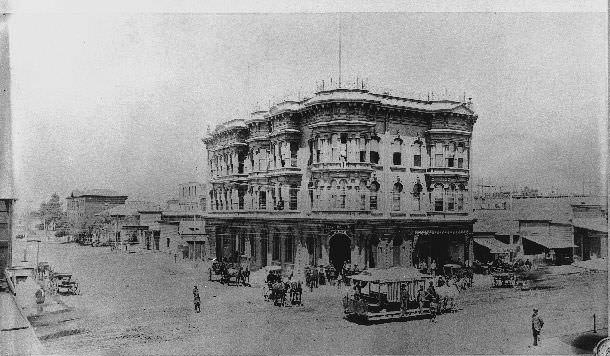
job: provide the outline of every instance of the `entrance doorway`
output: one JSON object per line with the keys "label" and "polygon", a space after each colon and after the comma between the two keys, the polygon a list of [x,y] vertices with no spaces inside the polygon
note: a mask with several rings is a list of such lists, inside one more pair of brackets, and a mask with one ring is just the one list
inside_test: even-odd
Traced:
{"label": "entrance doorway", "polygon": [[329,262],[334,266],[337,271],[340,271],[344,264],[345,263],[351,263],[351,241],[347,235],[340,233],[336,233],[330,238],[329,243]]}

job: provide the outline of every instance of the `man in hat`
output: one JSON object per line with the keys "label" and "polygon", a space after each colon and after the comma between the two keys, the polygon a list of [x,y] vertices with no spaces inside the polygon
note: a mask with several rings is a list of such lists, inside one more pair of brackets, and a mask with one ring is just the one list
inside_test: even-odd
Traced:
{"label": "man in hat", "polygon": [[194,286],[193,292],[194,304],[195,311],[198,313],[200,312],[200,298],[199,291],[197,287],[198,286]]}
{"label": "man in hat", "polygon": [[542,319],[538,313],[538,309],[534,307],[532,317],[532,329],[533,337],[534,341],[533,346],[538,346],[539,336],[541,331],[544,324],[543,320]]}
{"label": "man in hat", "polygon": [[405,285],[403,283],[400,287],[400,291],[401,309],[401,316],[405,316],[408,308],[408,303],[409,295]]}

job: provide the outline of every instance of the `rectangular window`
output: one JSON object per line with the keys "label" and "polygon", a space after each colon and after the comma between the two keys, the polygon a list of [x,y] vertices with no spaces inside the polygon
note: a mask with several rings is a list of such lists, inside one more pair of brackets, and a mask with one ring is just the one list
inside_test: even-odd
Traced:
{"label": "rectangular window", "polygon": [[345,209],[346,207],[346,196],[345,192],[342,192],[341,196],[340,194],[340,207],[341,209]]}
{"label": "rectangular window", "polygon": [[285,240],[285,261],[283,262],[292,263],[293,261],[293,255],[294,251],[293,244],[293,240],[292,236],[288,236]]}
{"label": "rectangular window", "polygon": [[448,203],[447,210],[452,211],[454,210],[454,198],[453,196],[449,196],[448,201]]}
{"label": "rectangular window", "polygon": [[298,189],[296,188],[290,188],[289,195],[289,209],[292,210],[297,210],[297,203],[298,203],[297,199],[298,193]]}
{"label": "rectangular window", "polygon": [[238,242],[239,240],[239,247],[238,252],[239,250],[240,255],[244,255],[245,253],[245,238],[242,236],[240,236]]}
{"label": "rectangular window", "polygon": [[414,155],[414,166],[417,167],[421,167],[421,155]]}
{"label": "rectangular window", "polygon": [[366,196],[365,194],[361,194],[360,199],[361,197],[360,202],[360,208],[361,210],[365,210],[366,208]]}
{"label": "rectangular window", "polygon": [[168,248],[170,247],[170,238],[166,238],[167,249]]}
{"label": "rectangular window", "polygon": [[393,211],[400,211],[400,193],[394,193],[393,196]]}
{"label": "rectangular window", "polygon": [[435,200],[435,211],[443,211],[443,201],[442,197],[436,197]]}
{"label": "rectangular window", "polygon": [[393,165],[401,165],[401,153],[399,152],[394,152],[393,155]]}
{"label": "rectangular window", "polygon": [[340,136],[340,143],[342,144],[346,144],[347,142],[347,134],[343,133]]}
{"label": "rectangular window", "polygon": [[377,210],[378,205],[377,202],[377,195],[371,195],[370,198],[370,210]]}
{"label": "rectangular window", "polygon": [[366,151],[360,151],[359,161],[361,162],[365,162],[366,160]]}
{"label": "rectangular window", "polygon": [[281,243],[280,236],[276,234],[274,234],[272,242],[273,242],[272,253],[272,260],[277,261],[281,260],[280,259],[280,253]]}
{"label": "rectangular window", "polygon": [[260,191],[259,194],[259,209],[264,210],[266,209],[266,192],[262,191]]}
{"label": "rectangular window", "polygon": [[370,154],[370,162],[374,164],[378,164],[379,162],[379,153],[375,151],[371,151]]}
{"label": "rectangular window", "polygon": [[463,168],[463,158],[458,158],[458,168]]}
{"label": "rectangular window", "polygon": [[447,158],[447,167],[454,167],[454,158]]}
{"label": "rectangular window", "polygon": [[443,167],[444,162],[443,161],[443,154],[435,154],[435,167]]}

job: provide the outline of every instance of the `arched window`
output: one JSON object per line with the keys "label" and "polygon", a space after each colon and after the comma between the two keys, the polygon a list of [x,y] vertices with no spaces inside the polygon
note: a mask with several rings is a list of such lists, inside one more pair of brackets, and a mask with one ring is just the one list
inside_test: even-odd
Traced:
{"label": "arched window", "polygon": [[370,210],[377,210],[378,208],[378,194],[380,187],[379,183],[375,181],[373,181],[370,186]]}
{"label": "arched window", "polygon": [[453,184],[452,183],[449,187],[449,188],[446,195],[447,197],[447,209],[448,211],[452,211],[455,210],[455,185]]}
{"label": "arched window", "polygon": [[393,154],[393,165],[397,165],[398,166],[402,165],[402,146],[403,142],[401,138],[397,138],[392,142]]}
{"label": "arched window", "polygon": [[290,184],[289,193],[289,209],[292,210],[297,210],[298,202],[298,186],[295,184],[291,185]]}
{"label": "arched window", "polygon": [[464,210],[464,194],[465,188],[463,184],[459,184],[458,186],[457,197],[457,210],[460,211]]}
{"label": "arched window", "polygon": [[366,208],[366,184],[364,180],[361,180],[358,188],[360,188],[358,190],[360,194],[360,200],[359,202],[360,210],[365,210]]}
{"label": "arched window", "polygon": [[434,209],[436,211],[443,211],[444,209],[444,202],[443,198],[444,192],[444,188],[442,184],[436,184],[433,191]]}
{"label": "arched window", "polygon": [[400,211],[401,209],[401,194],[403,189],[403,185],[399,182],[396,182],[393,187],[393,199],[392,210],[395,211]]}
{"label": "arched window", "polygon": [[421,167],[422,157],[421,151],[422,149],[422,142],[420,141],[415,141],[414,146],[413,165],[415,167]]}
{"label": "arched window", "polygon": [[413,187],[413,191],[412,194],[415,200],[415,208],[418,212],[421,208],[421,194],[423,190],[423,186],[420,184],[419,177]]}
{"label": "arched window", "polygon": [[332,180],[328,188],[330,191],[331,196],[330,203],[330,207],[333,209],[337,208],[337,190],[338,192],[337,182],[336,180]]}
{"label": "arched window", "polygon": [[345,180],[341,180],[340,182],[339,191],[339,208],[341,209],[345,209],[346,207],[346,187],[347,183]]}
{"label": "arched window", "polygon": [[376,136],[371,139],[370,144],[370,163],[377,164],[379,164],[379,159],[380,161],[379,154],[379,148],[380,138]]}
{"label": "arched window", "polygon": [[262,210],[266,210],[266,192],[264,189],[260,188],[259,189],[259,209]]}
{"label": "arched window", "polygon": [[331,141],[331,162],[339,162],[339,138],[338,134],[332,134],[330,139]]}
{"label": "arched window", "polygon": [[359,162],[366,162],[366,138],[363,136],[362,136],[358,139],[357,140],[357,145],[359,152]]}

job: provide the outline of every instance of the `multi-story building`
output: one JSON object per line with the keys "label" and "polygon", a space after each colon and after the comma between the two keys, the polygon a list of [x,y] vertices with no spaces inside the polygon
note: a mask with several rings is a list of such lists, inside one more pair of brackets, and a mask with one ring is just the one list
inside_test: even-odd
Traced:
{"label": "multi-story building", "polygon": [[469,204],[471,134],[477,118],[469,102],[442,100],[416,100],[355,89],[335,89],[318,92],[306,100],[281,102],[268,110],[255,112],[247,119],[235,119],[220,125],[203,140],[207,148],[210,172],[206,228],[215,256],[225,258],[239,254],[250,258],[253,269],[272,264],[291,268],[330,263],[338,267],[346,262],[369,267],[411,266],[420,262],[465,262],[472,257],[472,219]]}
{"label": "multi-story building", "polygon": [[15,194],[13,188],[13,180],[11,122],[10,82],[11,84],[10,71],[9,38],[7,17],[3,15],[0,19],[0,115],[0,281],[4,275],[5,267],[12,267],[12,235],[13,205],[15,200]]}
{"label": "multi-story building", "polygon": [[204,184],[197,182],[187,182],[179,185],[179,190],[178,203],[180,211],[194,211],[201,212],[206,210],[206,198],[207,194],[206,189]]}
{"label": "multi-story building", "polygon": [[88,232],[87,230],[94,221],[96,214],[119,205],[123,205],[127,199],[127,195],[122,195],[110,190],[95,189],[82,192],[77,190],[73,191],[66,199],[67,205],[67,217],[71,232],[74,235],[82,234]]}

